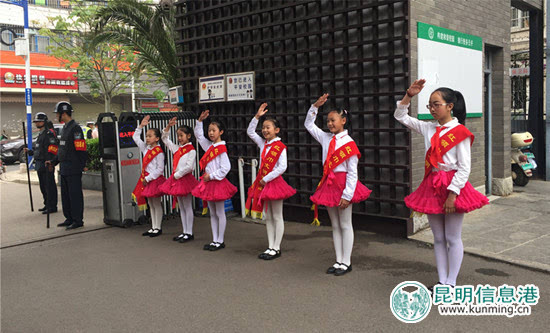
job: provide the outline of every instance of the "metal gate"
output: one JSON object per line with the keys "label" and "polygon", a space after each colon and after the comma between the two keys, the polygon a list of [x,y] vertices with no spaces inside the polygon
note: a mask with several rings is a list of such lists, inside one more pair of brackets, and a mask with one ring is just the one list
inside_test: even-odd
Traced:
{"label": "metal gate", "polygon": [[[145,133],[152,128],[158,128],[162,132],[172,117],[177,117],[177,124],[171,128],[169,136],[170,140],[174,143],[178,144],[176,129],[182,125],[187,125],[193,129],[196,121],[193,113],[187,112],[153,112],[149,113],[145,112],[122,112],[119,118],[119,122],[135,121],[139,124],[144,117],[148,115],[150,116],[150,124],[143,129],[142,138],[144,142]],[[167,148],[165,152],[165,158],[164,177],[169,178],[172,173],[173,154]],[[162,199],[163,211],[165,216],[175,214],[176,210],[172,208],[171,196],[163,196]],[[197,179],[199,174],[198,157],[197,157],[195,169],[193,173]],[[194,146],[197,147],[197,142],[193,142]]]}
{"label": "metal gate", "polygon": [[[333,106],[346,108],[352,115],[352,134],[362,153],[359,165],[359,179],[374,191],[367,201],[354,206],[354,224],[374,230],[388,231],[388,225],[398,225],[401,233],[410,212],[402,200],[411,190],[410,133],[393,119],[395,101],[403,95],[409,81],[408,1],[343,0],[339,1],[251,1],[190,0],[177,2],[177,15],[176,42],[180,50],[181,83],[184,91],[185,109],[197,113],[208,108],[213,116],[221,119],[227,127],[225,138],[233,168],[229,176],[231,183],[237,184],[237,157],[258,158],[258,148],[244,133],[260,102],[268,102],[270,114],[276,117],[282,124],[281,137],[288,147],[288,168],[284,177],[299,193],[285,202],[285,214],[293,220],[311,221],[310,198],[322,174],[320,145],[308,134],[303,125],[308,108],[323,92],[329,92],[331,96],[316,124],[326,130],[325,120],[327,111]],[[230,102],[198,105],[198,78],[204,76],[239,72],[256,71],[256,102]]]}

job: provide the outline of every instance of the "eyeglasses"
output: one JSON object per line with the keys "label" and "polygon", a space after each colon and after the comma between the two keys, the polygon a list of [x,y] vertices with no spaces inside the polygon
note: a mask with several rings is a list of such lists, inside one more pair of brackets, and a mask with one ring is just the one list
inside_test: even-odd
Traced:
{"label": "eyeglasses", "polygon": [[427,105],[426,106],[426,107],[429,111],[432,108],[436,109],[442,106],[444,106],[448,104],[446,103],[440,103],[442,104],[436,103],[431,103]]}

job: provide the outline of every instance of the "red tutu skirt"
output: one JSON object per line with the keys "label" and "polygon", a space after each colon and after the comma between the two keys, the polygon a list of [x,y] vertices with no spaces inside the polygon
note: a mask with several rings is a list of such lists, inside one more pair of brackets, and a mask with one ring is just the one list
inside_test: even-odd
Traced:
{"label": "red tutu skirt", "polygon": [[175,179],[173,175],[160,186],[160,190],[164,193],[168,195],[177,196],[175,197],[187,196],[200,182],[191,174],[193,173],[189,173],[178,179]]}
{"label": "red tutu skirt", "polygon": [[[430,214],[446,214],[443,207],[450,191],[446,189],[451,182],[456,171],[438,171],[436,172],[431,172],[422,182],[416,191],[407,196],[404,200],[407,207],[421,213]],[[465,185],[461,190],[455,201],[455,208],[457,213],[466,213],[479,208],[489,203],[488,198],[473,188],[473,186],[467,181]]]}
{"label": "red tutu skirt", "polygon": [[207,182],[202,181],[191,191],[192,195],[201,199],[208,201],[224,201],[230,198],[237,192],[237,188],[233,185],[225,178],[222,180],[211,180]]}
{"label": "red tutu skirt", "polygon": [[[346,185],[346,180],[347,172],[335,172],[332,178],[330,174],[321,186],[310,198],[311,201],[318,205],[322,205],[330,207],[334,207],[339,205],[344,190]],[[357,203],[367,199],[372,191],[358,181],[356,187],[351,203]]]}
{"label": "red tutu skirt", "polygon": [[147,184],[141,194],[145,197],[159,197],[165,194],[164,193],[164,192],[160,190],[161,185],[166,181],[165,177],[161,175],[159,177],[152,181]]}
{"label": "red tutu skirt", "polygon": [[[296,193],[296,190],[286,183],[282,176],[278,176],[278,177],[274,179],[266,184],[261,192],[260,191],[259,202],[275,200],[283,200],[288,198],[292,196]],[[248,190],[248,196],[254,195],[251,190],[252,186]]]}

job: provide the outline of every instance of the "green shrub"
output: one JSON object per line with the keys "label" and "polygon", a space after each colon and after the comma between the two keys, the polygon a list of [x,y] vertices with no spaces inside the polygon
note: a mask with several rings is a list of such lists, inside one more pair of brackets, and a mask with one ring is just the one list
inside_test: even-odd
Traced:
{"label": "green shrub", "polygon": [[99,140],[100,139],[97,138],[93,139],[87,139],[86,142],[87,147],[88,159],[86,166],[87,167],[89,171],[101,171],[102,167],[102,164],[100,160]]}

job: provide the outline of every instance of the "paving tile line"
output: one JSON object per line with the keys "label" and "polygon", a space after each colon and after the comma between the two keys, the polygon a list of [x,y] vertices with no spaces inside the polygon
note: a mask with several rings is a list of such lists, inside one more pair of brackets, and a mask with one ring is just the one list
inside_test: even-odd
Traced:
{"label": "paving tile line", "polygon": [[92,232],[105,229],[111,228],[114,226],[106,225],[102,226],[85,230],[76,231],[65,234],[48,236],[48,237],[32,239],[30,240],[24,241],[20,243],[16,243],[5,245],[0,246],[0,249],[6,249],[20,246],[52,240],[71,236],[81,234]]}
{"label": "paving tile line", "polygon": [[538,237],[517,245],[512,247],[508,249],[503,250],[498,252],[495,253],[497,254],[502,254],[503,252],[510,251],[519,247],[535,241],[545,237],[549,236],[550,234],[544,234]]}

